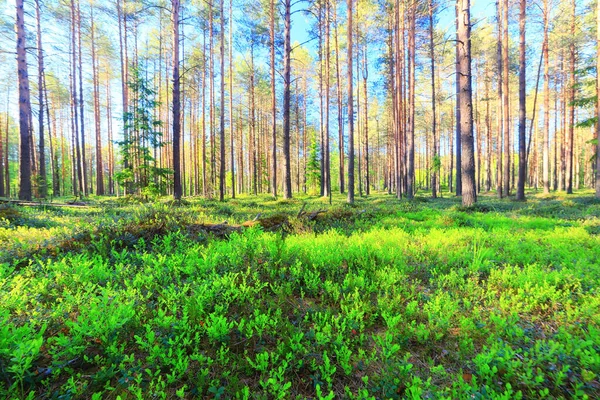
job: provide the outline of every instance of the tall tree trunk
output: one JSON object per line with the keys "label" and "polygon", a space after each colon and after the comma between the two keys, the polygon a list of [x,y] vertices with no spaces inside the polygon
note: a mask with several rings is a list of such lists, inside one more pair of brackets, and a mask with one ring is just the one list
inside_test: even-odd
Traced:
{"label": "tall tree trunk", "polygon": [[292,198],[291,171],[290,146],[290,96],[291,74],[291,0],[284,0],[284,68],[283,79],[284,83],[283,100],[283,142],[284,164],[284,198],[288,199]]}
{"label": "tall tree trunk", "polygon": [[230,152],[231,174],[231,187],[232,199],[235,199],[236,194],[235,175],[235,171],[234,138],[233,113],[233,56],[232,58],[233,50],[233,43],[232,39],[233,25],[233,0],[230,0],[229,5],[229,113],[230,135]]}
{"label": "tall tree trunk", "polygon": [[462,191],[462,204],[465,206],[472,206],[476,201],[475,169],[473,130],[473,114],[471,78],[471,45],[470,0],[457,0],[457,5],[459,9],[458,32],[458,40],[457,44],[458,48],[459,82],[459,107],[461,110],[461,128],[462,162],[461,166],[462,182],[463,186]]}
{"label": "tall tree trunk", "polygon": [[225,42],[224,35],[225,27],[224,20],[225,22],[224,7],[224,0],[221,0],[220,5],[220,18],[221,22],[220,29],[220,69],[221,73],[220,90],[220,148],[220,172],[219,174],[220,178],[219,197],[220,201],[224,201],[224,196],[226,187],[225,176],[225,157],[226,159],[225,150],[225,51],[224,53]]}
{"label": "tall tree trunk", "polygon": [[324,161],[324,191],[323,195],[327,197],[331,196],[331,179],[330,156],[330,145],[329,122],[330,114],[329,116],[330,102],[330,4],[329,0],[325,0],[325,125],[324,134],[325,138],[324,147],[325,151],[323,155]]}
{"label": "tall tree trunk", "polygon": [[545,194],[548,194],[550,189],[549,170],[549,153],[550,131],[550,97],[549,82],[550,78],[549,71],[549,53],[548,49],[549,45],[549,40],[548,36],[549,30],[549,15],[550,11],[548,5],[548,0],[544,0],[543,18],[544,30],[544,36],[542,48],[544,63],[544,130],[542,138],[542,150],[543,190]]}
{"label": "tall tree trunk", "polygon": [[432,119],[433,159],[433,168],[431,176],[431,183],[432,197],[437,198],[437,175],[438,171],[437,166],[438,155],[437,150],[437,122],[436,105],[437,101],[436,97],[435,72],[434,22],[434,4],[433,0],[429,0],[429,27],[431,74],[432,105]]}
{"label": "tall tree trunk", "polygon": [[77,47],[78,51],[79,93],[79,108],[80,126],[81,150],[81,159],[82,181],[81,185],[82,189],[82,195],[86,195],[89,189],[88,182],[86,157],[85,136],[84,111],[83,86],[83,73],[82,50],[82,31],[81,33],[82,25],[81,16],[80,1],[77,0],[77,31],[78,43]]}
{"label": "tall tree trunk", "polygon": [[23,0],[16,0],[16,36],[17,66],[19,86],[19,120],[20,142],[20,175],[19,198],[23,200],[31,200],[32,196],[31,169],[31,131],[30,122],[31,111],[29,81],[26,57],[26,36],[24,24],[24,15]]}
{"label": "tall tree trunk", "polygon": [[576,2],[572,0],[572,8],[570,34],[571,33],[569,49],[570,53],[569,62],[569,90],[568,113],[568,133],[566,143],[567,178],[567,194],[573,194],[573,171],[574,155],[573,151],[574,147],[574,139],[575,109],[574,105],[575,97],[575,59],[576,55],[575,42]]}
{"label": "tall tree trunk", "polygon": [[498,72],[497,95],[497,114],[496,157],[496,186],[497,196],[502,199],[503,195],[503,152],[502,139],[504,130],[503,129],[503,82],[504,78],[503,67],[503,62],[502,58],[503,54],[502,28],[503,2],[502,0],[497,0],[496,6],[497,10],[497,65]]}
{"label": "tall tree trunk", "polygon": [[[455,120],[456,135],[456,196],[462,195],[462,176],[461,172],[462,160],[462,146],[461,139],[462,141],[461,130],[461,108],[458,99],[460,96],[460,66],[458,62],[459,60],[459,46],[457,45],[456,50],[456,95],[457,99],[456,106],[456,122]],[[456,18],[456,31],[457,43],[459,42],[458,31],[459,30],[461,10],[458,8],[462,5],[457,1],[455,10]]]}
{"label": "tall tree trunk", "polygon": [[45,154],[44,129],[44,92],[43,87],[44,63],[43,52],[41,26],[41,13],[39,0],[35,0],[36,12],[37,42],[38,70],[38,83],[39,101],[38,124],[38,131],[39,139],[38,144],[39,162],[38,193],[41,198],[47,198],[47,180]]}
{"label": "tall tree trunk", "polygon": [[504,195],[509,196],[510,192],[511,153],[510,142],[509,100],[509,48],[508,25],[508,0],[503,0],[503,44],[502,48],[503,72],[503,119],[504,141],[504,167],[503,180],[504,187],[503,189]]}
{"label": "tall tree trunk", "polygon": [[486,146],[486,172],[485,187],[487,192],[491,191],[492,185],[492,171],[491,167],[492,161],[492,128],[490,104],[491,100],[490,89],[490,85],[492,77],[491,74],[490,63],[486,63],[485,93],[486,101],[486,115],[485,117],[487,145]]}
{"label": "tall tree trunk", "polygon": [[337,20],[337,3],[334,3],[333,8],[334,39],[336,59],[335,57],[336,67],[337,99],[338,109],[338,140],[339,162],[339,177],[340,193],[345,193],[345,184],[344,161],[345,156],[344,147],[343,124],[342,88],[342,83],[341,78],[339,56],[338,29]]}
{"label": "tall tree trunk", "polygon": [[104,195],[104,181],[103,168],[102,145],[100,117],[100,101],[99,86],[98,71],[97,58],[95,44],[95,28],[93,12],[93,8],[91,8],[91,13],[90,17],[91,23],[91,43],[92,65],[94,99],[95,134],[96,166],[96,195]]}
{"label": "tall tree trunk", "polygon": [[180,200],[182,196],[181,167],[180,156],[181,120],[180,122],[181,105],[179,62],[179,24],[180,0],[172,0],[172,17],[173,39],[173,76],[172,96],[173,112],[173,159],[174,181],[174,190],[173,192],[175,200]]}
{"label": "tall tree trunk", "polygon": [[215,124],[215,102],[214,79],[214,52],[213,48],[214,32],[213,0],[209,0],[208,3],[209,52],[209,114],[209,131],[210,153],[210,196],[213,197],[216,184],[216,161]]}
{"label": "tall tree trunk", "polygon": [[520,12],[519,18],[520,32],[519,59],[520,62],[519,75],[519,160],[518,183],[516,198],[518,200],[525,200],[525,185],[527,168],[526,145],[526,56],[525,52],[526,14],[526,0],[519,0]]}
{"label": "tall tree trunk", "polygon": [[406,194],[408,199],[412,199],[414,195],[415,171],[415,166],[414,162],[415,156],[414,130],[415,126],[415,81],[416,45],[415,41],[416,31],[416,9],[417,5],[415,0],[410,3],[409,13],[408,42],[408,128],[406,145],[407,151],[407,189]]}
{"label": "tall tree trunk", "polygon": [[364,106],[364,149],[365,186],[365,194],[370,196],[370,188],[369,165],[369,133],[368,96],[367,84],[368,78],[368,37],[366,32],[363,34],[365,35],[363,59],[363,84]]}
{"label": "tall tree trunk", "polygon": [[354,148],[354,122],[353,99],[353,33],[352,18],[353,0],[347,0],[348,17],[347,24],[347,60],[348,66],[347,70],[348,78],[348,87],[347,92],[348,98],[348,102],[347,106],[348,110],[348,123],[349,127],[348,134],[348,194],[347,199],[348,203],[353,204],[354,202]]}
{"label": "tall tree trunk", "polygon": [[597,141],[596,148],[596,174],[595,178],[596,196],[598,198],[600,198],[600,2],[597,2],[597,7],[596,14],[597,19],[596,23],[597,27],[596,47],[596,55],[597,59],[596,63],[597,69],[596,92],[597,96],[596,113],[597,120],[596,127],[596,137]]}
{"label": "tall tree trunk", "polygon": [[275,0],[270,0],[269,24],[270,42],[270,58],[271,80],[271,125],[272,147],[272,192],[274,197],[277,197],[277,139],[276,135],[277,121],[276,91],[275,60]]}
{"label": "tall tree trunk", "polygon": [[[2,134],[3,128],[2,119],[0,116],[0,197],[2,197],[6,196],[4,170],[5,170],[4,165],[4,151],[3,132]],[[8,136],[8,131],[5,132],[6,136]],[[8,115],[5,116],[8,118]]]}

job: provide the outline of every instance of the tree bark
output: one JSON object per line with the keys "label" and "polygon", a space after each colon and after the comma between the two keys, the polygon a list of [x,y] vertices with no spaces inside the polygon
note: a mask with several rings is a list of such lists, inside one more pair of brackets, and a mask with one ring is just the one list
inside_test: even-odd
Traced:
{"label": "tree bark", "polygon": [[225,27],[224,20],[225,22],[224,7],[224,0],[220,0],[220,5],[220,53],[220,69],[221,73],[220,88],[220,159],[219,182],[220,180],[219,191],[219,200],[224,202],[225,188],[226,190],[225,173],[225,162],[226,158],[225,151],[225,51],[224,53],[225,42],[224,35]]}
{"label": "tree bark", "polygon": [[344,148],[343,123],[342,89],[342,85],[340,69],[339,54],[338,32],[337,19],[337,4],[333,4],[333,13],[334,35],[336,71],[337,94],[338,112],[338,136],[339,166],[339,178],[340,192],[342,195],[345,191],[345,185],[344,162],[345,157]]}
{"label": "tree bark", "polygon": [[276,94],[275,57],[275,0],[270,0],[269,21],[270,45],[270,58],[271,80],[271,125],[272,147],[272,193],[275,198],[277,197],[277,116]]}
{"label": "tree bark", "polygon": [[526,58],[525,49],[526,19],[526,0],[519,0],[520,12],[519,18],[520,32],[519,57],[520,64],[519,73],[519,160],[518,183],[516,199],[523,201],[525,200],[525,185],[527,168],[526,145]]}
{"label": "tree bark", "polygon": [[509,196],[510,192],[510,168],[511,162],[509,112],[509,48],[508,25],[508,0],[503,0],[503,41],[502,50],[503,72],[503,94],[503,99],[502,103],[503,115],[504,149],[504,156],[503,189],[504,196]]}
{"label": "tree bark", "polygon": [[572,8],[570,32],[571,33],[569,48],[570,55],[569,60],[569,89],[568,112],[568,131],[566,143],[567,181],[567,194],[573,194],[573,161],[574,138],[575,110],[574,106],[575,94],[575,65],[576,61],[575,36],[576,4],[575,0],[572,0]]}
{"label": "tree bark", "polygon": [[542,47],[544,63],[544,130],[542,138],[542,155],[543,193],[548,194],[550,190],[549,163],[550,122],[550,99],[549,82],[550,78],[549,71],[549,53],[548,49],[549,45],[549,40],[548,36],[549,30],[549,13],[548,0],[544,0],[543,18],[544,30],[543,49]]}
{"label": "tree bark", "polygon": [[19,199],[24,200],[31,200],[32,196],[31,169],[31,129],[30,125],[31,113],[29,81],[26,56],[26,36],[24,24],[24,15],[23,0],[16,0],[16,39],[17,65],[19,88],[19,120],[20,142],[20,176]]}
{"label": "tree bark", "polygon": [[173,39],[173,69],[172,73],[173,85],[172,90],[173,118],[173,159],[174,181],[174,190],[173,192],[175,200],[180,200],[182,196],[181,169],[180,152],[181,127],[180,122],[180,114],[181,112],[180,95],[179,50],[179,24],[180,0],[172,0],[172,17]]}
{"label": "tree bark", "polygon": [[462,202],[463,206],[471,206],[476,202],[475,169],[473,132],[473,113],[471,75],[471,44],[470,5],[470,0],[457,0],[457,5],[459,9],[458,32],[458,40],[457,44],[458,48],[459,82],[459,107],[461,111],[461,134],[462,156],[461,170],[463,187],[462,190]]}
{"label": "tree bark", "polygon": [[429,0],[429,27],[431,74],[432,105],[432,134],[433,144],[432,148],[433,152],[432,156],[433,160],[433,167],[431,177],[431,181],[432,199],[437,197],[437,154],[437,122],[436,105],[437,101],[436,96],[435,73],[435,60],[434,27],[434,5],[433,0]]}
{"label": "tree bark", "polygon": [[596,45],[596,55],[597,59],[596,63],[597,69],[596,94],[597,94],[596,115],[597,119],[596,126],[596,137],[597,141],[596,148],[596,174],[595,179],[596,197],[600,199],[600,2],[597,2],[596,19],[597,30]]}
{"label": "tree bark", "polygon": [[348,191],[347,202],[353,205],[355,196],[354,191],[354,122],[353,99],[353,33],[352,18],[353,0],[347,0],[348,17],[347,24],[347,61],[348,65],[347,70],[348,87],[347,92],[348,98],[348,102],[347,106],[348,110],[348,179]]}
{"label": "tree bark", "polygon": [[91,8],[91,13],[90,17],[91,25],[91,43],[92,65],[94,99],[95,134],[96,166],[96,195],[104,195],[104,181],[103,168],[102,145],[100,117],[100,97],[99,90],[98,67],[95,42],[95,27],[93,13],[93,8]]}
{"label": "tree bark", "polygon": [[284,64],[283,79],[284,83],[283,98],[283,142],[284,164],[284,199],[292,199],[291,171],[290,146],[290,97],[291,75],[291,0],[284,0]]}
{"label": "tree bark", "polygon": [[38,143],[39,161],[40,166],[39,170],[38,191],[40,198],[47,198],[47,180],[45,155],[44,128],[44,95],[43,84],[44,64],[42,38],[41,27],[41,13],[39,0],[35,0],[36,12],[37,44],[38,68],[38,86],[39,100],[38,123],[38,131],[39,139]]}
{"label": "tree bark", "polygon": [[410,5],[408,18],[409,22],[408,31],[408,116],[408,124],[406,145],[407,151],[407,187],[406,194],[408,199],[414,198],[415,168],[415,146],[414,139],[415,117],[415,81],[416,45],[415,41],[416,31],[416,1],[412,1]]}
{"label": "tree bark", "polygon": [[231,174],[231,189],[232,199],[235,199],[236,194],[235,175],[235,171],[234,138],[233,113],[233,56],[232,58],[233,50],[233,43],[232,39],[233,25],[233,0],[230,0],[229,5],[229,113],[230,135],[230,152]]}
{"label": "tree bark", "polygon": [[[456,95],[457,99],[456,106],[456,119],[455,123],[456,131],[456,184],[455,188],[456,192],[456,196],[462,195],[462,175],[461,171],[462,165],[462,148],[461,125],[461,110],[458,98],[460,95],[460,67],[459,62],[459,48],[457,44],[456,51]],[[461,10],[458,8],[461,6],[459,1],[457,1],[455,13],[456,13],[456,30],[457,42],[459,42],[458,32],[460,23],[460,16]]]}

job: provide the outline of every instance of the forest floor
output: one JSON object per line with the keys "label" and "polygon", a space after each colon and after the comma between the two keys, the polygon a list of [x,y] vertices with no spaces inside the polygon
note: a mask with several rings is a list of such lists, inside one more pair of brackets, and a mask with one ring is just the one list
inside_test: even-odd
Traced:
{"label": "forest floor", "polygon": [[84,207],[0,205],[0,398],[122,399],[143,398],[325,398],[373,399],[394,398],[600,398],[600,204],[589,190],[570,195],[528,193],[527,203],[481,195],[476,206],[465,210],[453,196],[432,200],[422,193],[413,201],[399,200],[385,193],[357,199],[355,206],[346,205],[343,195],[334,195],[331,206],[327,199],[304,197],[292,200],[276,200],[268,196],[248,197],[222,202],[194,198],[177,205],[168,200],[140,205],[114,198],[90,198]]}

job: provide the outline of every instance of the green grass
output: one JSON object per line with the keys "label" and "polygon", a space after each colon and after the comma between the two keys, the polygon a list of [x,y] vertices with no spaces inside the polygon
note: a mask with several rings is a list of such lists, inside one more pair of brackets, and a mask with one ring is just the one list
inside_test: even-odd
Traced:
{"label": "green grass", "polygon": [[[475,208],[464,209],[454,197],[432,200],[423,196],[409,203],[384,194],[359,199],[353,207],[345,205],[343,196],[335,196],[331,207],[325,199],[307,197],[284,202],[267,196],[243,198],[221,202],[188,198],[186,205],[121,203],[111,199],[90,199],[91,208],[2,208],[0,216],[0,397],[35,398],[348,398],[352,399],[383,398],[600,398],[600,205],[588,191],[574,195],[530,196],[527,203],[483,197]],[[206,223],[240,224],[259,215],[288,215],[289,222],[274,232],[255,227],[222,237],[196,227]],[[307,211],[328,210],[313,221],[296,217],[305,201]]]}

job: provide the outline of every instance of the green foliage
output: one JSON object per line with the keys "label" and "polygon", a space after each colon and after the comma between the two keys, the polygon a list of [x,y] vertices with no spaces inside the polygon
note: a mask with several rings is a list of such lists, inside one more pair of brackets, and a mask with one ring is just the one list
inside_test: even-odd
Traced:
{"label": "green foliage", "polygon": [[124,128],[126,133],[123,140],[118,143],[122,156],[123,169],[115,174],[115,179],[123,186],[146,198],[153,198],[165,193],[169,183],[169,177],[173,172],[169,169],[158,167],[154,154],[165,144],[162,140],[162,134],[159,129],[162,125],[162,121],[154,120],[154,110],[160,105],[154,98],[156,93],[149,85],[149,81],[138,68],[132,68],[132,79],[128,83],[134,101],[130,111],[124,114]]}
{"label": "green foliage", "polygon": [[[276,201],[271,198],[240,198],[219,207],[216,201],[196,200],[181,208],[162,204],[120,206],[106,201],[86,210],[16,208],[0,231],[0,246],[19,258],[0,258],[0,397],[13,398],[282,398],[356,399],[395,398],[597,398],[600,394],[600,295],[600,237],[598,232],[600,205],[587,194],[573,197],[538,197],[531,193],[527,204],[482,197],[479,208],[462,209],[455,198],[426,202],[398,201],[392,196],[374,194],[369,200],[358,198],[356,208],[342,207],[342,195],[326,213],[309,224],[298,217],[286,235],[256,227],[218,237],[197,229],[199,223],[220,222],[226,217],[231,224],[252,219],[257,213],[297,215],[302,203]],[[44,254],[41,250],[54,236],[63,238],[58,250]],[[307,211],[324,207],[321,199],[305,198]],[[65,239],[77,237],[79,247]]]}
{"label": "green foliage", "polygon": [[316,138],[316,133],[313,133],[309,150],[309,153],[306,168],[306,176],[307,188],[310,194],[314,195],[318,194],[321,178],[320,168],[319,153],[318,144]]}

